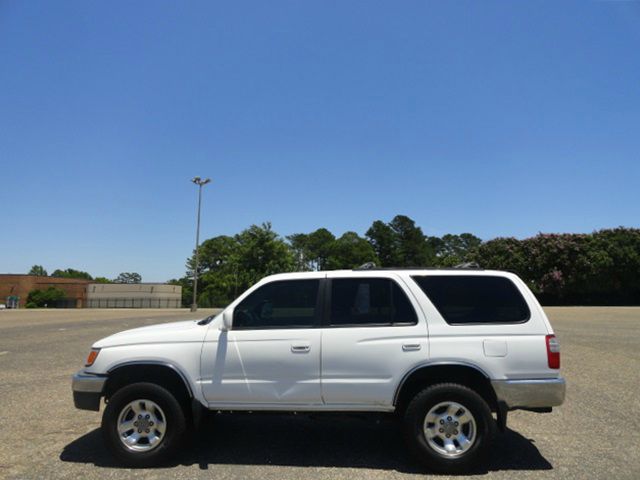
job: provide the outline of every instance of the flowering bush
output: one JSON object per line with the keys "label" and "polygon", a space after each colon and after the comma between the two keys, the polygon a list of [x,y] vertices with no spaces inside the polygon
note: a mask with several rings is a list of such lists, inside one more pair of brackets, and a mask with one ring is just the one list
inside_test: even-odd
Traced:
{"label": "flowering bush", "polygon": [[484,268],[493,268],[513,271],[522,277],[544,304],[640,304],[640,229],[621,228],[607,229],[588,234],[540,234],[534,237],[522,240],[511,238],[498,238],[484,243],[474,252],[474,259]]}

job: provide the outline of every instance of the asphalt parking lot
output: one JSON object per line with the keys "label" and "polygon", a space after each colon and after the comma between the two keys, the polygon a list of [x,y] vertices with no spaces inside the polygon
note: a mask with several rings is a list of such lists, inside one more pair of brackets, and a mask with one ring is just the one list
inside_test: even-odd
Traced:
{"label": "asphalt parking lot", "polygon": [[[118,467],[105,452],[99,430],[100,414],[74,409],[70,389],[70,376],[81,367],[92,341],[124,329],[179,319],[203,318],[208,311],[193,314],[183,310],[95,310],[23,311],[0,311],[0,478],[137,478],[296,479],[334,478],[403,479],[432,477],[407,456],[397,426],[389,419],[340,415],[326,416],[253,414],[214,416],[169,467],[134,471]],[[511,412],[508,433],[497,437],[488,468],[475,474],[487,478],[640,479],[640,308],[593,308],[569,307],[546,309],[562,344],[562,370],[568,382],[567,403],[550,414]]]}

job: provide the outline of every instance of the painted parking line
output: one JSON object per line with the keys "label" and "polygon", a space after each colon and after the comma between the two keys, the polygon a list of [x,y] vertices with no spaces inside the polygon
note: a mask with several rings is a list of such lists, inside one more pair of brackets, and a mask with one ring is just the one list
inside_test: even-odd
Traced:
{"label": "painted parking line", "polygon": [[1,351],[0,353],[0,357],[1,356],[9,353],[9,351]]}

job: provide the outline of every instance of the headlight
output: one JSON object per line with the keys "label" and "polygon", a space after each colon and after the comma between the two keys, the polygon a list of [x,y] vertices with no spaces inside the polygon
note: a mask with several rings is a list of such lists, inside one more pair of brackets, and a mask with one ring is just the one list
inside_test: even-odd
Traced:
{"label": "headlight", "polygon": [[85,366],[85,367],[89,367],[93,365],[100,351],[100,349],[92,349],[89,354],[86,361]]}

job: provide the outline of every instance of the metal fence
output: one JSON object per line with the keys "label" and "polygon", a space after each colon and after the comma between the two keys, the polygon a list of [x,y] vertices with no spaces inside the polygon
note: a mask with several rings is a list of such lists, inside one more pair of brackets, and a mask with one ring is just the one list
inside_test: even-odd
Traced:
{"label": "metal fence", "polygon": [[95,298],[86,300],[86,308],[181,308],[181,298]]}
{"label": "metal fence", "polygon": [[64,299],[59,299],[54,302],[53,305],[48,305],[48,307],[59,308],[77,308],[78,301],[74,298],[62,298]]}

